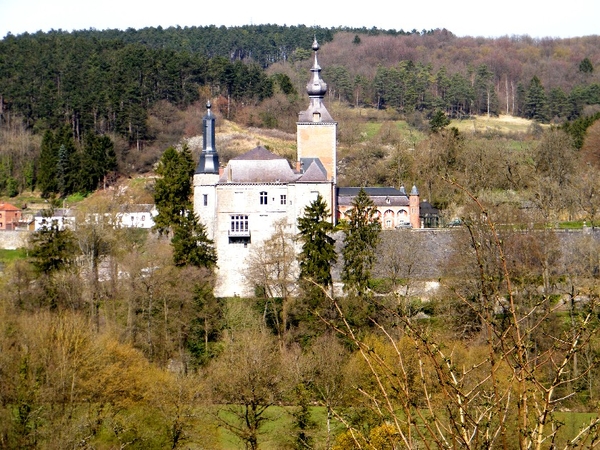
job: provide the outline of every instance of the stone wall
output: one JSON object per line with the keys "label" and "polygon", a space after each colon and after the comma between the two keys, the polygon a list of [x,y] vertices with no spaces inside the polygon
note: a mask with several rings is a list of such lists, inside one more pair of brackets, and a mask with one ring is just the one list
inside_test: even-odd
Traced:
{"label": "stone wall", "polygon": [[19,248],[25,247],[27,243],[30,233],[29,231],[20,231],[0,231],[0,248],[9,250],[13,250]]}

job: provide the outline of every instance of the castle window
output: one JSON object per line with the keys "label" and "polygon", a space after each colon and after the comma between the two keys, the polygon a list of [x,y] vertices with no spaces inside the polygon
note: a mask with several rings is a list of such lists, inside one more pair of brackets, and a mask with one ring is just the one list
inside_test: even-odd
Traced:
{"label": "castle window", "polygon": [[206,206],[208,205],[208,196],[207,194],[203,194],[203,205]]}
{"label": "castle window", "polygon": [[265,205],[268,203],[267,192],[265,191],[261,191],[260,194],[260,203],[261,205]]}
{"label": "castle window", "polygon": [[280,195],[280,203],[281,205],[285,205],[287,203],[287,199],[285,194],[281,194],[283,195]]}
{"label": "castle window", "polygon": [[232,215],[231,218],[231,223],[230,234],[237,234],[241,235],[248,234],[249,229],[248,224],[248,215]]}
{"label": "castle window", "polygon": [[232,215],[229,233],[229,244],[244,244],[245,248],[251,241],[251,237],[248,222],[248,215]]}

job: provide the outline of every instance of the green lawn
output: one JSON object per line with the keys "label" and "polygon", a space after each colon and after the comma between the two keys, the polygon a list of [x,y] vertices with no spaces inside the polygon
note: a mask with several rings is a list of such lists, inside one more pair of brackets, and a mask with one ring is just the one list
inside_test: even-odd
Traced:
{"label": "green lawn", "polygon": [[[273,406],[266,412],[269,419],[263,426],[259,438],[259,443],[261,450],[275,450],[283,448],[292,448],[291,444],[293,441],[294,431],[292,409],[288,407]],[[311,408],[311,418],[314,423],[314,428],[309,432],[313,437],[313,444],[315,449],[325,448],[325,443],[327,439],[327,432],[326,411],[325,407],[315,406]],[[223,427],[219,427],[219,440],[223,450],[236,450],[244,447],[243,443],[232,433]],[[331,440],[334,442],[336,434],[345,429],[338,421],[332,421],[332,435]],[[225,412],[221,412],[222,418],[233,419],[232,415]]]}
{"label": "green lawn", "polygon": [[[259,440],[261,450],[275,450],[283,448],[292,448],[291,444],[294,433],[292,411],[289,407],[271,407],[268,413],[271,420],[264,424]],[[580,429],[590,422],[598,414],[590,413],[568,412],[557,412],[555,418],[563,424],[559,436],[559,441],[564,444],[567,439],[571,439],[576,436]],[[327,437],[326,430],[326,409],[322,407],[312,407],[311,412],[315,427],[312,431],[313,441],[313,449],[324,449]],[[244,447],[242,442],[229,431],[221,427],[219,431],[219,440],[223,450],[236,450]],[[331,441],[333,445],[336,435],[345,430],[344,426],[333,419]]]}
{"label": "green lawn", "polygon": [[0,262],[5,264],[19,259],[25,259],[27,256],[27,249],[22,248],[14,250],[0,249]]}

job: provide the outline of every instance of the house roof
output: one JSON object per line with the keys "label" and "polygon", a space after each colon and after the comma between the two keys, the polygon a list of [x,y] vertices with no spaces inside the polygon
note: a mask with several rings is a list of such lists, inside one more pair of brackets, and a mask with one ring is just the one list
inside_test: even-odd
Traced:
{"label": "house roof", "polygon": [[439,215],[439,210],[426,200],[420,203],[420,216],[423,217],[427,215]]}
{"label": "house roof", "polygon": [[[371,199],[376,206],[409,206],[409,197],[401,191],[391,187],[364,187],[363,189]],[[361,187],[340,187],[338,190],[338,205],[343,206],[349,206],[360,191]]]}
{"label": "house roof", "polygon": [[298,175],[294,173],[286,159],[270,152],[263,147],[259,146],[244,154],[230,160],[221,177],[218,183],[286,183],[296,181]]}
{"label": "house roof", "polygon": [[262,146],[258,146],[253,149],[239,156],[231,159],[234,161],[238,161],[242,160],[247,161],[257,161],[272,160],[285,159],[269,151]]}
{"label": "house roof", "polygon": [[66,208],[57,208],[53,210],[45,210],[39,211],[35,213],[34,217],[42,217],[50,219],[50,218],[65,217],[74,217],[75,213],[74,209]]}
{"label": "house roof", "polygon": [[[401,191],[392,187],[364,187],[362,188],[370,197],[377,196],[402,196],[407,197],[406,193],[402,193]],[[361,187],[338,187],[338,196],[357,196],[361,188]]]}
{"label": "house roof", "polygon": [[3,211],[21,211],[21,209],[14,206],[14,205],[7,203],[0,203],[0,210]]}
{"label": "house roof", "polygon": [[327,174],[326,170],[321,162],[319,158],[301,158],[302,165],[305,169],[301,176],[298,179],[299,182],[318,182],[327,181]]}

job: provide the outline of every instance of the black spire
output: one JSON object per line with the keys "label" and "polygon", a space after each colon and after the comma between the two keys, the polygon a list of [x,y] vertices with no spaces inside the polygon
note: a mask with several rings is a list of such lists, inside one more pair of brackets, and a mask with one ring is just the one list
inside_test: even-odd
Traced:
{"label": "black spire", "polygon": [[207,109],[207,113],[203,118],[203,147],[195,173],[200,174],[204,173],[207,174],[219,174],[219,161],[217,152],[215,146],[215,118],[211,112],[211,104],[209,100],[206,105]]}

